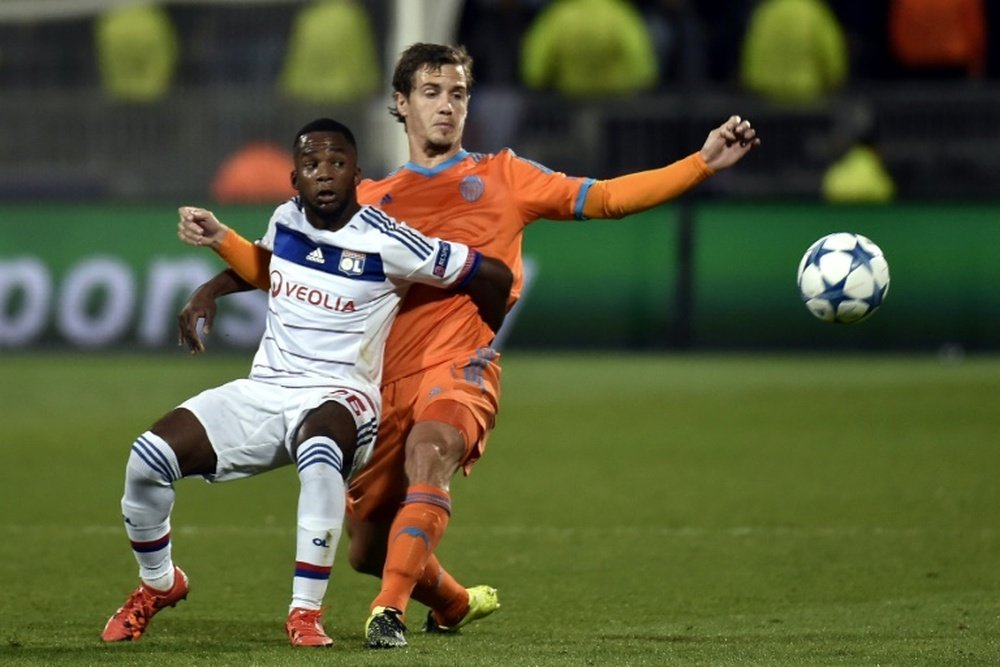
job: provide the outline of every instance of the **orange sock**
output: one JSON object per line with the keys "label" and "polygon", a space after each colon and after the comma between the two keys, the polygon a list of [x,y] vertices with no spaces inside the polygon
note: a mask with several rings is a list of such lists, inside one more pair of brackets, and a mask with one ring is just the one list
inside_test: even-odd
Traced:
{"label": "orange sock", "polygon": [[468,593],[441,565],[436,556],[432,554],[423,572],[417,581],[412,594],[412,598],[432,609],[436,620],[440,626],[450,627],[458,623],[469,611],[469,598]]}
{"label": "orange sock", "polygon": [[381,591],[372,603],[371,608],[381,606],[395,608],[404,613],[416,583],[421,575],[446,529],[450,514],[451,506],[449,493],[441,488],[425,484],[410,486],[402,506],[391,526],[385,566],[383,572]]}

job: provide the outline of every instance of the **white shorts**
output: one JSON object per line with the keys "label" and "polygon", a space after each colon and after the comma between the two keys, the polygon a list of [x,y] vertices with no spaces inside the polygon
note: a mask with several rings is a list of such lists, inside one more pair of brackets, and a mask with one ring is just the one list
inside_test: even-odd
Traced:
{"label": "white shorts", "polygon": [[358,432],[358,444],[351,469],[344,479],[349,479],[368,462],[375,443],[380,411],[380,395],[374,387],[366,391],[357,387],[289,388],[249,379],[239,379],[195,395],[179,406],[192,412],[202,425],[217,456],[216,473],[204,477],[211,482],[229,481],[258,474],[292,463],[291,449],[299,426],[308,413],[325,402],[332,401],[344,405],[354,417]]}

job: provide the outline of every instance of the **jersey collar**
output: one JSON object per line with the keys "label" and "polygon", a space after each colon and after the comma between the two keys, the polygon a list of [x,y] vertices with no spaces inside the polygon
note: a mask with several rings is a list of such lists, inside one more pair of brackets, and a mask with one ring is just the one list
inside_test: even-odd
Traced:
{"label": "jersey collar", "polygon": [[422,167],[410,161],[405,164],[404,168],[415,172],[425,176],[433,176],[442,172],[466,158],[470,154],[464,149],[460,149],[453,157],[438,165],[432,168],[428,168]]}

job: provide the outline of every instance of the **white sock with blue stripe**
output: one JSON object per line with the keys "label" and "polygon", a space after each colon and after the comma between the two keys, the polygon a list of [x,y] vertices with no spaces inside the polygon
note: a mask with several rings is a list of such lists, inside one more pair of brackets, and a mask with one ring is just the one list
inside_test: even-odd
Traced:
{"label": "white sock with blue stripe", "polygon": [[174,570],[171,554],[170,517],[175,498],[173,483],[181,477],[178,461],[172,449],[163,439],[148,430],[138,437],[133,444],[126,468],[125,490],[121,501],[121,505],[126,531],[139,567],[140,578],[150,587],[160,590],[168,590],[173,586]]}
{"label": "white sock with blue stripe", "polygon": [[343,455],[337,444],[328,437],[316,436],[305,441],[298,448],[296,462],[300,483],[297,519],[296,559],[291,608],[320,609],[326,592],[345,513],[345,486],[342,473]]}

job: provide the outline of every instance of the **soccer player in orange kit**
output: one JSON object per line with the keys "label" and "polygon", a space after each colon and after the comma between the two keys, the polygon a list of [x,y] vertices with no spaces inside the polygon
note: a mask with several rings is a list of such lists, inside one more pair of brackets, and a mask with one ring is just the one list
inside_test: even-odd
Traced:
{"label": "soccer player in orange kit", "polygon": [[[496,590],[484,585],[465,590],[440,564],[433,552],[446,530],[451,511],[449,480],[460,468],[467,473],[483,453],[499,404],[499,354],[489,347],[494,335],[467,296],[442,294],[416,285],[408,294],[386,344],[382,386],[383,416],[372,461],[348,488],[348,531],[351,539],[350,562],[355,569],[383,578],[364,631],[372,649],[406,646],[404,617],[410,597],[430,607],[425,631],[451,632],[498,609]],[[357,190],[360,202],[374,204],[427,235],[444,236],[473,246],[503,261],[515,273],[510,306],[520,295],[523,278],[521,244],[524,227],[538,219],[618,218],[654,207],[683,194],[714,173],[736,163],[761,142],[749,122],[735,115],[710,132],[701,150],[664,167],[601,181],[553,172],[506,149],[494,154],[470,153],[461,146],[472,84],[471,59],[462,47],[423,43],[410,46],[400,57],[393,76],[394,116],[404,124],[411,160],[380,181],[364,180]],[[236,290],[224,272],[198,289],[179,319],[186,340],[201,346],[193,327],[200,317],[210,322],[217,297]],[[223,257],[241,273],[253,274],[255,257],[253,245],[244,240]]]}

